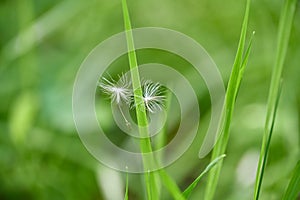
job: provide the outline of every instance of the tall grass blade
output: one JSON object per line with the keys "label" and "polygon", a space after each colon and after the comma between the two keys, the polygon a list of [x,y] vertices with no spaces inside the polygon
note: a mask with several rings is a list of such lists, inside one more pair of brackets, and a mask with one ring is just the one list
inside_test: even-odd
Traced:
{"label": "tall grass blade", "polygon": [[254,199],[257,200],[259,197],[265,167],[267,156],[269,149],[269,144],[271,140],[273,125],[275,119],[278,99],[280,92],[280,85],[284,61],[287,50],[290,33],[295,11],[297,0],[285,0],[281,14],[279,26],[278,38],[277,43],[277,51],[275,59],[274,69],[273,71],[269,93],[267,108],[267,112],[265,124],[265,127],[262,144],[259,161],[257,169],[256,181],[255,186],[254,195]]}
{"label": "tall grass blade", "polygon": [[[213,150],[211,161],[215,159],[219,156],[225,153],[229,137],[229,130],[233,112],[236,98],[240,82],[242,78],[244,67],[248,61],[248,57],[247,54],[243,61],[243,54],[245,46],[246,35],[248,23],[249,13],[251,0],[247,0],[246,9],[242,27],[241,31],[240,38],[235,60],[233,66],[227,89],[225,100],[225,107],[223,116],[224,116],[222,127],[220,130],[221,132],[220,137],[217,142]],[[219,164],[209,172],[208,182],[206,187],[205,196],[205,200],[212,200],[214,196],[222,166],[222,159]],[[249,47],[251,50],[251,41]]]}
{"label": "tall grass blade", "polygon": [[[138,88],[134,92],[134,99],[136,106],[137,104],[136,111],[137,119],[139,126],[144,126],[148,124],[147,119],[145,107],[142,99],[137,97],[142,96],[142,92],[138,70],[136,56],[134,46],[133,38],[128,10],[126,0],[122,0],[125,27],[128,46],[128,53],[132,79],[133,88]],[[164,184],[173,197],[177,200],[184,200],[180,190],[175,181],[174,181],[163,169],[159,170],[159,174],[162,179]],[[158,193],[158,189],[156,188],[157,182],[155,174],[152,172],[148,172],[150,173],[145,174],[145,179],[147,191],[147,195],[148,199],[158,199],[159,194]],[[142,153],[152,152],[152,149],[150,141],[147,137],[146,139],[141,139],[141,143],[140,145]],[[140,130],[140,135],[149,135],[144,128]],[[144,161],[144,165],[151,163],[156,162],[153,160],[149,161]],[[162,137],[160,143],[164,140]],[[148,166],[144,166],[145,170]]]}
{"label": "tall grass blade", "polygon": [[198,184],[202,177],[207,173],[221,160],[227,155],[224,154],[218,157],[209,164],[205,169],[193,182],[183,193],[183,196],[187,199],[188,199],[194,189]]}
{"label": "tall grass blade", "polygon": [[276,100],[275,109],[273,114],[272,121],[269,131],[271,131],[267,134],[269,134],[269,136],[266,143],[266,151],[264,151],[263,159],[262,161],[260,156],[259,164],[261,161],[261,166],[260,175],[256,181],[255,190],[257,187],[257,191],[256,189],[254,195],[254,198],[257,199],[259,198],[259,194],[261,187],[263,176],[266,164],[267,156],[268,156],[269,148],[271,140],[271,135],[272,137],[274,127],[277,110],[280,97],[282,85],[282,83],[281,82],[279,89],[280,87],[280,93],[279,91],[278,96]]}
{"label": "tall grass blade", "polygon": [[[139,131],[142,138],[140,138],[140,148],[142,154],[147,153],[151,153],[152,151],[151,142],[148,136],[149,136],[148,129],[145,128],[148,124],[145,106],[143,101],[141,97],[143,96],[139,74],[137,61],[132,32],[130,19],[126,0],[122,0],[122,5],[126,35],[127,44],[128,50],[129,66],[130,64],[132,84],[133,88],[137,88],[133,91],[134,93],[134,100],[136,107],[136,112],[137,122],[139,126]],[[145,182],[147,193],[148,200],[154,199],[158,199],[158,192],[157,192],[155,176],[153,172],[148,172],[150,173],[145,173]],[[153,159],[143,156],[143,162],[145,171],[149,171],[152,164],[153,166]]]}
{"label": "tall grass blade", "polygon": [[283,200],[295,200],[300,194],[300,162],[299,160],[293,172],[292,177],[290,181],[286,191],[284,195]]}
{"label": "tall grass blade", "polygon": [[126,182],[125,193],[124,200],[128,200],[128,195],[129,191],[128,193],[129,183],[129,176],[127,171],[126,174]]}
{"label": "tall grass blade", "polygon": [[238,92],[240,88],[242,78],[244,74],[245,69],[247,65],[250,53],[252,48],[253,38],[255,34],[255,30],[252,34],[252,35],[249,42],[248,47],[245,54],[241,67],[239,71],[239,73],[237,83],[237,88],[235,96],[237,97]]}

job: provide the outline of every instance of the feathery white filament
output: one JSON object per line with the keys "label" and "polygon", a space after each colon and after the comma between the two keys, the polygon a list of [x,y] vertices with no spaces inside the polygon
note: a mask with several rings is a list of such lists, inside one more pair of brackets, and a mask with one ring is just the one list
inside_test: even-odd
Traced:
{"label": "feathery white filament", "polygon": [[102,78],[103,82],[100,82],[98,85],[102,90],[104,93],[108,94],[112,102],[116,103],[121,114],[127,126],[130,127],[130,124],[126,118],[121,108],[121,105],[123,102],[129,105],[132,94],[130,87],[131,86],[131,82],[127,80],[126,76],[122,75],[124,76],[119,76],[119,80],[117,81],[116,81],[111,78],[112,82],[107,79],[103,77]]}
{"label": "feathery white filament", "polygon": [[147,80],[149,81],[145,81],[143,85],[143,96],[142,98],[145,105],[146,110],[150,112],[150,113],[154,113],[162,110],[163,104],[163,100],[164,102],[165,98],[163,95],[160,94],[162,93],[161,89],[161,85],[158,83],[152,83],[154,82]]}
{"label": "feathery white filament", "polygon": [[[113,79],[109,80],[103,77],[102,76],[102,81],[98,85],[102,90],[105,94],[109,95],[112,103],[116,103],[121,114],[127,126],[130,127],[130,124],[126,118],[121,108],[122,103],[128,104],[132,103],[135,108],[136,106],[134,101],[133,94],[131,87],[131,82],[126,78],[128,77],[124,76],[119,76],[118,82]],[[143,83],[143,96],[141,97],[143,101],[140,103],[144,103],[146,110],[151,113],[154,113],[162,110],[163,104],[165,98],[162,94],[162,87],[160,83],[155,83],[148,80]]]}
{"label": "feathery white filament", "polygon": [[132,94],[130,87],[131,83],[127,80],[126,76],[121,76],[117,82],[114,80],[111,81],[103,77],[102,78],[103,82],[99,83],[99,85],[103,92],[109,95],[112,101],[119,105],[123,103],[124,102],[127,104],[131,103],[130,102],[130,98]]}

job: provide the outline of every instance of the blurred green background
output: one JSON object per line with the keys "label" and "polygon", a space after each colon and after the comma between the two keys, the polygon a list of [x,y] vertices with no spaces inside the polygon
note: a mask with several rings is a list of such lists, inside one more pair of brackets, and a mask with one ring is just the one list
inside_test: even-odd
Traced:
{"label": "blurred green background", "polygon": [[[51,200],[68,199],[118,199],[123,197],[125,174],[113,171],[97,162],[87,151],[78,137],[72,117],[72,89],[77,71],[84,59],[95,46],[112,35],[123,31],[121,0],[0,0],[0,7],[0,96],[0,199],[47,199]],[[266,104],[272,68],[274,61],[279,17],[283,0],[253,0],[250,15],[249,33],[256,31],[253,48],[240,90],[231,128],[231,136],[215,199],[251,199],[253,191],[256,164],[260,149],[266,110]],[[245,1],[191,0],[128,0],[129,9],[133,27],[157,26],[177,30],[195,39],[206,49],[218,66],[225,84],[227,83],[238,42],[245,5]],[[262,191],[261,199],[270,200],[280,199],[287,185],[292,169],[299,158],[300,139],[299,134],[300,95],[299,82],[300,69],[299,65],[300,49],[300,11],[298,3],[290,39],[290,43],[284,67],[284,84]],[[200,142],[205,131],[200,129],[198,138],[184,156],[167,169],[183,190],[202,171],[209,161],[209,156],[201,160],[197,158]],[[145,50],[138,53],[139,63],[158,62],[179,67],[191,82],[196,81],[187,64],[175,57]],[[130,199],[144,199],[143,182],[140,175],[130,175]],[[209,117],[209,96],[207,92],[199,91],[198,96],[202,106],[201,113],[202,126],[206,128]],[[113,75],[129,69],[125,56],[110,70]],[[190,199],[199,199],[204,195],[205,177]],[[109,130],[115,131],[115,124],[110,117],[102,116],[105,120],[104,126]],[[169,194],[162,189],[162,199],[170,199]]]}

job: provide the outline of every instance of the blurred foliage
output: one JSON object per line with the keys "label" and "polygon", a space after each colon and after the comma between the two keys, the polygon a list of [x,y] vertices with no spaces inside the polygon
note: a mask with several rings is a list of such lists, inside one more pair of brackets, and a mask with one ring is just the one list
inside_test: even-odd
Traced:
{"label": "blurred foliage", "polygon": [[[120,0],[42,0],[1,0],[0,5],[0,123],[0,199],[106,199],[109,182],[115,180],[115,195],[124,191],[125,175],[120,173],[115,174],[111,180],[105,176],[107,170],[92,157],[83,146],[76,132],[72,117],[72,89],[76,74],[83,60],[95,46],[113,34],[123,31],[123,22]],[[245,72],[235,110],[227,153],[221,174],[216,199],[248,199],[252,198],[255,167],[261,145],[266,109],[266,102],[274,58],[279,15],[283,1],[263,0],[253,0],[250,12],[249,33],[256,32],[249,64]],[[204,47],[212,57],[219,68],[225,84],[228,79],[237,46],[245,4],[245,1],[189,0],[158,0],[144,1],[128,0],[129,8],[133,27],[155,26],[173,29],[192,37]],[[284,85],[277,118],[261,195],[261,200],[281,199],[289,180],[291,172],[299,157],[299,130],[300,94],[299,86],[300,28],[300,11],[298,3],[289,46],[284,68]],[[193,181],[209,162],[209,156],[201,160],[196,157],[209,119],[209,96],[201,82],[197,95],[201,103],[201,123],[197,139],[183,156],[167,169],[183,189]],[[186,61],[167,53],[148,50],[138,51],[138,59],[140,63],[157,62],[173,66],[187,76],[193,85],[197,85],[199,79]],[[140,175],[129,175],[129,199],[142,199],[145,195]],[[114,75],[128,69],[126,56],[113,63],[109,70]],[[108,107],[104,107],[103,126],[112,132],[117,132]],[[205,177],[192,194],[191,199],[198,199],[203,196]],[[163,199],[169,199],[168,194],[163,192]],[[118,136],[113,136],[116,141]]]}

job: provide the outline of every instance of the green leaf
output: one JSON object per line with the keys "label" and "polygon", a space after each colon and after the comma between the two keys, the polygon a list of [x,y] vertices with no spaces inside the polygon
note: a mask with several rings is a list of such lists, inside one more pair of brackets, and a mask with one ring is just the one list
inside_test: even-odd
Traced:
{"label": "green leaf", "polygon": [[128,172],[126,172],[126,182],[125,195],[124,200],[128,200],[128,193],[129,181]]}
{"label": "green leaf", "polygon": [[244,72],[245,68],[247,65],[249,57],[252,47],[253,37],[255,33],[256,32],[253,32],[249,42],[248,47],[245,54],[241,67],[239,71],[239,73],[237,83],[237,88],[235,96],[237,97],[238,92],[240,87],[241,82]]}
{"label": "green leaf", "polygon": [[295,200],[298,196],[300,192],[300,162],[299,160],[293,172],[292,177],[290,181],[286,191],[284,195],[283,200]]}
{"label": "green leaf", "polygon": [[221,160],[227,155],[224,154],[220,156],[211,162],[205,169],[193,182],[183,193],[183,196],[187,199],[188,199],[192,192],[199,182],[203,176],[207,173]]}
{"label": "green leaf", "polygon": [[[140,141],[140,149],[142,154],[147,153],[151,153],[152,151],[151,142],[148,136],[149,136],[148,129],[143,127],[148,125],[147,115],[144,103],[142,99],[142,91],[137,62],[136,54],[134,46],[134,42],[132,32],[130,19],[126,0],[122,0],[122,5],[124,21],[128,51],[128,55],[131,72],[132,85],[134,89],[134,100],[136,107],[136,113],[137,121],[139,128],[139,132],[141,136]],[[145,174],[145,182],[147,193],[148,200],[154,199],[158,199],[158,194],[156,186],[157,180],[156,182],[156,177],[154,173],[150,172]],[[150,169],[155,163],[152,155],[148,157],[143,156],[143,162],[145,171],[151,170]]]}
{"label": "green leaf", "polygon": [[[242,78],[244,69],[248,61],[248,58],[251,47],[251,40],[250,42],[248,50],[244,59],[243,60],[243,55],[245,47],[246,34],[247,30],[249,14],[251,0],[247,0],[246,9],[244,18],[238,47],[235,60],[233,66],[226,93],[225,100],[225,104],[222,122],[220,130],[220,136],[213,150],[212,156],[211,160],[213,160],[225,153],[227,146],[229,138],[229,131],[236,99],[238,91],[239,86]],[[217,166],[209,172],[208,182],[206,187],[205,196],[205,200],[212,200],[216,189],[220,173],[222,166],[222,159],[219,165]]]}
{"label": "green leaf", "polygon": [[259,161],[258,167],[259,166],[257,175],[256,180],[254,196],[254,199],[258,199],[259,198],[259,194],[261,187],[263,177],[265,169],[267,157],[272,135],[274,128],[275,120],[280,97],[282,86],[282,80],[281,83],[279,87],[279,92],[276,100],[275,109],[273,114],[272,121],[268,134],[269,137],[268,138],[266,142],[266,144],[265,151],[261,151],[262,154],[262,152],[264,153],[262,157],[261,155]]}
{"label": "green leaf", "polygon": [[257,169],[256,180],[254,194],[254,198],[255,200],[259,199],[259,196],[263,178],[265,166],[267,161],[267,157],[269,149],[269,145],[271,141],[273,128],[276,115],[276,111],[278,106],[278,100],[280,95],[281,89],[281,83],[282,71],[285,57],[288,45],[289,38],[293,20],[297,1],[295,0],[285,0],[283,8],[281,14],[279,28],[277,46],[277,51],[275,59],[274,69],[273,71],[269,93],[268,99],[266,120],[265,123],[265,127],[262,144],[259,161]]}

